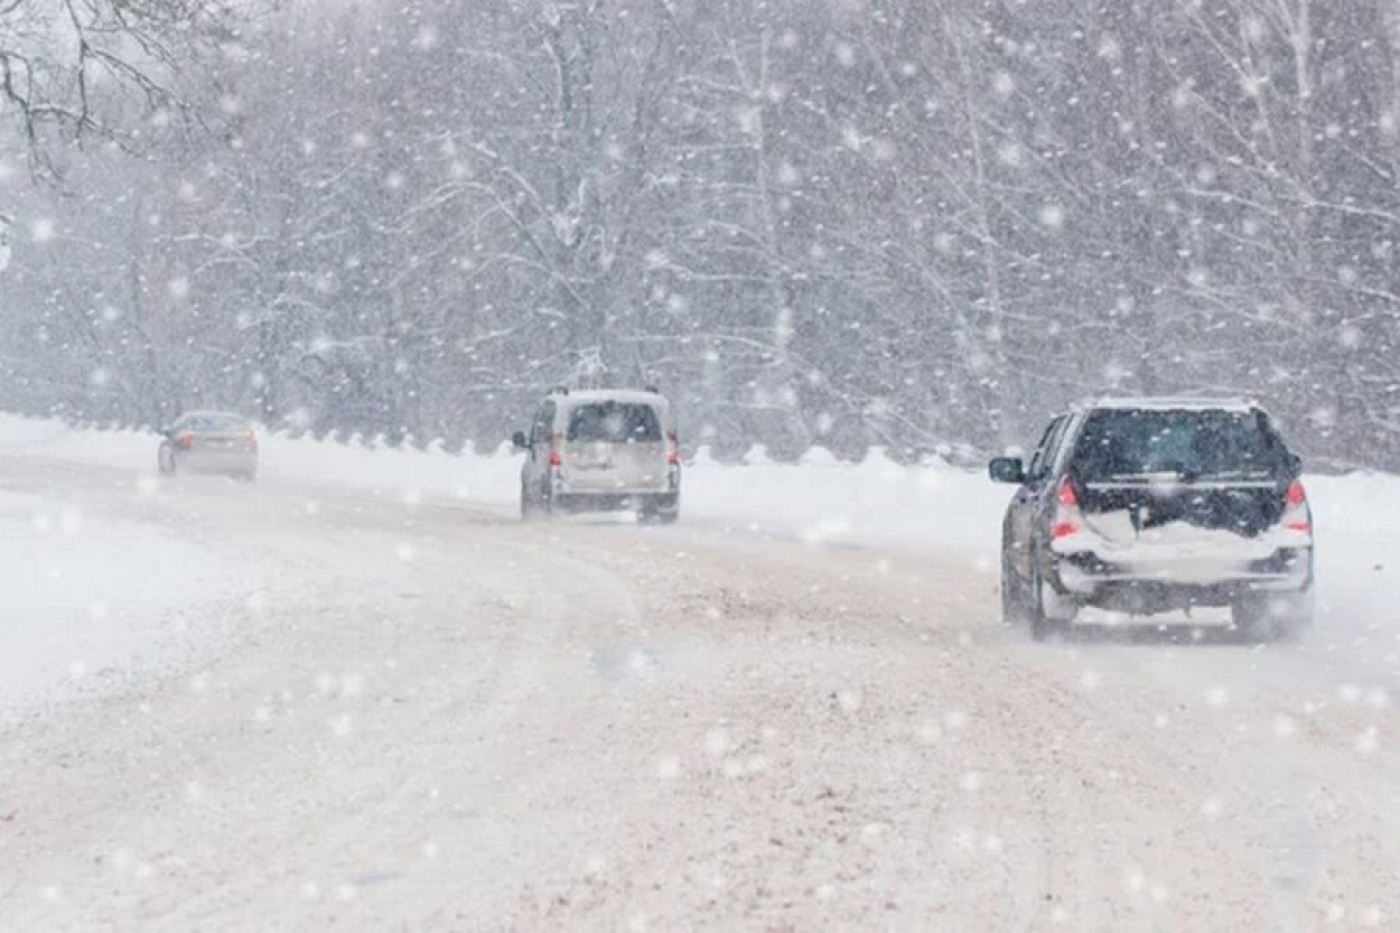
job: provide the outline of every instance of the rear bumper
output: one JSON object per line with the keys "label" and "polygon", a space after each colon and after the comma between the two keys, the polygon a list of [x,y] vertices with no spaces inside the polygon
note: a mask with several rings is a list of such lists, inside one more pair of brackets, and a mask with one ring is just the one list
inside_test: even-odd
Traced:
{"label": "rear bumper", "polygon": [[244,474],[256,472],[259,457],[255,451],[233,449],[231,450],[209,451],[204,450],[190,451],[179,454],[177,461],[179,469],[188,472],[228,473]]}
{"label": "rear bumper", "polygon": [[1278,548],[1266,557],[1245,556],[1238,560],[1135,562],[1131,564],[1115,563],[1087,550],[1055,557],[1050,582],[1057,591],[1082,604],[1124,611],[1153,612],[1193,606],[1228,606],[1251,594],[1304,592],[1311,587],[1313,576],[1312,547]]}
{"label": "rear bumper", "polygon": [[660,511],[673,511],[678,508],[679,492],[576,493],[556,491],[552,500],[555,508],[564,511],[591,512],[624,511],[635,511],[645,508]]}
{"label": "rear bumper", "polygon": [[601,472],[565,468],[554,468],[549,479],[555,499],[595,499],[600,501],[641,500],[663,495],[677,496],[680,486],[680,470],[675,467],[640,476],[620,477]]}

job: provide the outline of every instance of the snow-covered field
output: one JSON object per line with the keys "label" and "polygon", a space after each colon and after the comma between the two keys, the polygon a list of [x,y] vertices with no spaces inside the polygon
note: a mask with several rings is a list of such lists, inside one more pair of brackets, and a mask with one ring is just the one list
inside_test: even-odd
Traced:
{"label": "snow-covered field", "polygon": [[1312,477],[1323,610],[1317,629],[1299,645],[1251,647],[1152,633],[1039,645],[997,624],[995,554],[1005,490],[966,470],[900,467],[877,455],[851,466],[816,452],[799,464],[717,465],[702,452],[686,470],[683,523],[667,529],[585,518],[529,527],[514,521],[517,460],[266,437],[256,485],[205,477],[156,478],[153,438],[0,416],[0,930],[119,928],[561,928],[1234,929],[1393,928],[1400,920],[1400,527],[1400,479],[1384,476]]}

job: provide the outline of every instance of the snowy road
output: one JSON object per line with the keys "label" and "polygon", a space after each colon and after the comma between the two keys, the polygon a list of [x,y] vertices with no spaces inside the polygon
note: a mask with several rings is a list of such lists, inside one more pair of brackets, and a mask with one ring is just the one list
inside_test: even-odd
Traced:
{"label": "snowy road", "polygon": [[174,553],[213,556],[222,573],[207,600],[151,606],[146,638],[193,629],[210,634],[103,690],[57,706],[27,705],[0,725],[0,929],[586,928],[1221,929],[1395,928],[1400,919],[1400,732],[1394,639],[1326,638],[1269,650],[1156,636],[1037,645],[995,623],[995,575],[973,554],[811,547],[693,521],[665,530],[587,519],[523,528],[497,507],[387,498],[273,479],[251,486],[195,477],[158,485],[136,470],[0,453],[1,492],[58,503],[96,526],[141,529],[128,539],[156,576]]}

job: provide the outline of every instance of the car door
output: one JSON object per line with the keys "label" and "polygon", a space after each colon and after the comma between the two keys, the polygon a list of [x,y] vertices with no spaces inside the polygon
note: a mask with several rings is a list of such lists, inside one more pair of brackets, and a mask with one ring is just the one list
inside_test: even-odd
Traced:
{"label": "car door", "polygon": [[171,472],[176,469],[179,456],[177,449],[177,439],[188,429],[189,421],[188,416],[182,416],[164,430],[164,438],[159,445],[158,454],[158,462],[162,471]]}
{"label": "car door", "polygon": [[1021,577],[1029,578],[1037,520],[1041,512],[1046,489],[1051,485],[1063,439],[1070,421],[1069,416],[1062,416],[1053,420],[1046,429],[1026,469],[1025,482],[1018,488],[1008,509],[1007,526],[1004,532],[1004,546]]}
{"label": "car door", "polygon": [[548,468],[551,436],[557,404],[552,401],[546,401],[537,412],[531,426],[527,455],[523,471],[524,482],[528,485],[540,486]]}

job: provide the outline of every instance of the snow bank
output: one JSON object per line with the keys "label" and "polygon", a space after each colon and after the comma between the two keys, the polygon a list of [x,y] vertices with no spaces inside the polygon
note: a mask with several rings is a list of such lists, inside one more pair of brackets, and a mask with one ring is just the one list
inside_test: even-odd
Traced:
{"label": "snow bank", "polygon": [[814,449],[796,463],[774,463],[758,450],[737,465],[717,465],[702,448],[684,478],[684,514],[762,531],[793,535],[810,544],[871,545],[929,549],[974,550],[979,558],[994,554],[999,545],[1001,515],[1010,494],[1006,487],[994,486],[982,474],[941,465],[913,467],[897,464],[876,448],[859,464],[841,462],[825,450]]}

